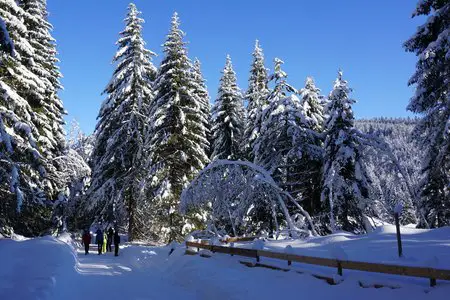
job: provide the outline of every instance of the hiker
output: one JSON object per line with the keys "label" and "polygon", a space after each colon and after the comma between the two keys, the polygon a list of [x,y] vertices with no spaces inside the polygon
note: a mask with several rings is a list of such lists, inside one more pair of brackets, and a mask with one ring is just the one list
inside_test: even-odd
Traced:
{"label": "hiker", "polygon": [[114,244],[115,256],[118,256],[119,247],[120,241],[120,237],[117,229],[116,228],[114,235]]}
{"label": "hiker", "polygon": [[103,235],[102,253],[106,253],[107,247],[107,232],[105,231]]}
{"label": "hiker", "polygon": [[96,242],[98,246],[98,254],[99,256],[102,252],[103,242],[103,234],[100,228],[96,231]]}
{"label": "hiker", "polygon": [[114,231],[111,226],[107,232],[107,250],[108,252],[112,252],[112,246],[114,234]]}
{"label": "hiker", "polygon": [[82,238],[82,244],[84,244],[85,250],[85,255],[89,254],[89,248],[91,241],[91,236],[88,230],[84,230],[84,232]]}

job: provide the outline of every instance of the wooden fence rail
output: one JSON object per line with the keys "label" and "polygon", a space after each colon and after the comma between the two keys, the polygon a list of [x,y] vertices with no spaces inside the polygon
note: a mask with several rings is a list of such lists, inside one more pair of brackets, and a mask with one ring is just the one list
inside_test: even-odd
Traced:
{"label": "wooden fence rail", "polygon": [[450,281],[450,269],[438,269],[423,267],[402,266],[396,265],[382,264],[363,262],[333,259],[282,253],[269,251],[220,246],[193,242],[186,242],[186,247],[190,247],[199,249],[205,249],[214,252],[247,257],[254,258],[259,262],[260,257],[264,257],[278,259],[287,261],[289,266],[293,262],[295,262],[337,268],[339,275],[342,275],[344,269],[380,273],[405,276],[426,278],[430,279],[430,286],[436,286],[436,280],[446,280]]}

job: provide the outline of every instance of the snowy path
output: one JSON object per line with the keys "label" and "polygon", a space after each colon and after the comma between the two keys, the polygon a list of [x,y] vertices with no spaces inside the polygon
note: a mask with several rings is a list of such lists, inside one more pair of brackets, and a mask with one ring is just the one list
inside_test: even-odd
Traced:
{"label": "snowy path", "polygon": [[[54,299],[63,299],[67,300],[76,299],[122,299],[126,295],[126,299],[133,299],[137,300],[144,299],[195,299],[189,292],[171,284],[157,268],[148,269],[148,268],[143,269],[133,261],[134,257],[127,257],[126,252],[121,254],[116,258],[113,253],[108,253],[100,255],[96,253],[96,247],[91,247],[89,256],[84,254],[84,249],[77,249],[78,260],[75,276],[69,280],[68,285],[55,290]],[[160,260],[157,256],[163,253],[155,254],[155,259]]]}

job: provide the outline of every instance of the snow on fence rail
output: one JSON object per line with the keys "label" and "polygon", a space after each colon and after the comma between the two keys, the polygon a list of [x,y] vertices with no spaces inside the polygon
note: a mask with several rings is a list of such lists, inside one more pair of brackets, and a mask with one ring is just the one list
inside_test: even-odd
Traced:
{"label": "snow on fence rail", "polygon": [[220,240],[225,243],[239,242],[243,242],[252,241],[260,237],[256,236],[251,236],[249,237],[229,237],[223,240]]}
{"label": "snow on fence rail", "polygon": [[382,264],[334,259],[317,257],[274,252],[263,250],[259,250],[239,248],[221,246],[192,242],[186,242],[186,248],[191,247],[199,249],[205,249],[214,252],[247,257],[255,258],[258,263],[261,257],[273,258],[288,261],[288,265],[294,262],[337,268],[338,272],[338,275],[342,275],[344,269],[387,274],[415,277],[428,278],[430,279],[430,286],[436,286],[436,280],[446,280],[450,281],[450,270],[446,269],[439,269],[423,267],[419,267],[405,266]]}

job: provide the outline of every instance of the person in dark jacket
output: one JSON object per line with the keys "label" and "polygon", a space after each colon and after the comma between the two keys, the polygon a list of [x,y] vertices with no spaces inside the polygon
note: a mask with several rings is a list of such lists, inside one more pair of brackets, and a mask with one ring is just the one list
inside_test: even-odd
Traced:
{"label": "person in dark jacket", "polygon": [[119,234],[117,230],[115,230],[114,237],[114,242],[115,256],[118,256],[119,246],[120,242],[120,238]]}
{"label": "person in dark jacket", "polygon": [[99,228],[96,232],[96,242],[98,246],[98,254],[100,255],[102,253],[103,241],[104,238],[103,233]]}
{"label": "person in dark jacket", "polygon": [[89,248],[91,241],[91,236],[88,230],[85,230],[82,237],[82,244],[84,245],[85,249],[85,255],[89,254]]}
{"label": "person in dark jacket", "polygon": [[112,246],[114,234],[114,230],[110,227],[107,232],[107,250],[108,252],[112,252]]}

